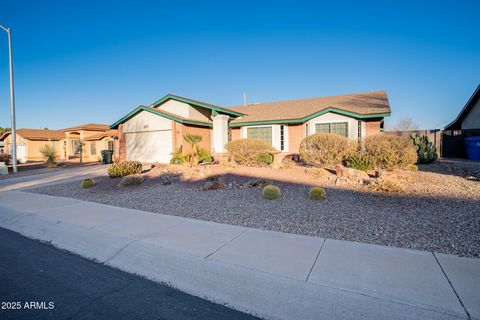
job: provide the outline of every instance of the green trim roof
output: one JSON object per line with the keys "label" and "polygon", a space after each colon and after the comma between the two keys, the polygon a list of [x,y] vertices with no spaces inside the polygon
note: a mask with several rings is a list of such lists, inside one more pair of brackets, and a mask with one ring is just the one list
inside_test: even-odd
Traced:
{"label": "green trim roof", "polygon": [[381,118],[388,116],[390,116],[390,113],[366,114],[360,114],[343,110],[336,108],[329,107],[325,109],[302,118],[294,119],[273,120],[265,121],[258,121],[242,122],[236,123],[234,122],[229,124],[230,127],[236,127],[256,125],[278,124],[299,123],[303,123],[314,118],[330,112],[351,117],[358,119],[362,119]]}
{"label": "green trim roof", "polygon": [[132,111],[110,126],[111,129],[117,129],[118,125],[128,120],[137,114],[143,111],[146,111],[165,118],[176,121],[183,124],[188,124],[195,125],[199,126],[212,127],[212,123],[191,120],[166,112],[162,110],[154,109],[155,108],[140,105]]}
{"label": "green trim roof", "polygon": [[240,117],[246,114],[239,112],[231,110],[203,102],[171,94],[167,94],[167,95],[158,100],[152,104],[152,107],[156,107],[161,104],[170,99],[182,102],[200,107],[209,109],[215,111],[219,113],[231,115],[236,117]]}

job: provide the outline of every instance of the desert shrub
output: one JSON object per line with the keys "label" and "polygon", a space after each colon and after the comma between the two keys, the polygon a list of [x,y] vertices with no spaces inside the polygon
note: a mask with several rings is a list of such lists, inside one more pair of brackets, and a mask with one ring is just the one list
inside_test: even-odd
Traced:
{"label": "desert shrub", "polygon": [[274,159],[272,154],[268,153],[261,153],[258,157],[258,162],[263,165],[271,165],[273,163],[273,159]]}
{"label": "desert shrub", "polygon": [[95,181],[93,179],[87,178],[88,179],[83,179],[81,182],[81,187],[85,189],[86,188],[90,188],[96,185]]}
{"label": "desert shrub", "polygon": [[233,160],[239,164],[249,166],[261,166],[267,164],[261,161],[267,160],[265,154],[270,154],[276,150],[268,143],[260,140],[252,139],[240,139],[229,142],[226,146],[229,155]]}
{"label": "desert shrub", "polygon": [[411,136],[412,141],[416,148],[417,152],[417,163],[422,164],[430,163],[436,160],[438,157],[436,150],[436,148],[433,143],[429,141],[428,137],[424,135],[422,137],[417,133]]}
{"label": "desert shrub", "polygon": [[281,194],[281,189],[276,186],[272,185],[268,185],[263,188],[262,193],[263,198],[270,200],[272,200],[280,198]]}
{"label": "desert shrub", "polygon": [[117,162],[110,165],[109,164],[108,170],[108,174],[110,178],[122,177],[134,174],[140,174],[142,171],[142,163],[137,161],[125,161],[123,162]]}
{"label": "desert shrub", "polygon": [[346,160],[351,155],[356,151],[356,143],[349,141],[348,138],[334,134],[320,133],[322,134],[315,134],[304,138],[300,145],[300,157],[306,164],[319,167],[339,164]]}
{"label": "desert shrub", "polygon": [[366,172],[374,168],[374,165],[368,155],[364,153],[357,153],[357,154],[350,156],[345,162],[346,167]]}
{"label": "desert shrub", "polygon": [[411,141],[403,137],[385,135],[381,134],[365,138],[365,152],[376,167],[384,168],[388,169],[402,167],[406,167],[417,162],[417,154],[416,149]]}
{"label": "desert shrub", "polygon": [[406,168],[411,171],[418,171],[418,166],[414,164],[410,164],[412,165],[408,165]]}
{"label": "desert shrub", "polygon": [[309,199],[314,200],[322,200],[326,199],[326,192],[323,188],[319,187],[312,187],[309,191]]}
{"label": "desert shrub", "polygon": [[6,166],[7,165],[11,163],[11,155],[9,154],[4,153],[0,153],[0,162],[5,162]]}
{"label": "desert shrub", "polygon": [[124,176],[121,181],[120,184],[122,186],[127,187],[125,186],[137,185],[142,184],[144,180],[142,176],[138,174],[134,174],[132,175]]}
{"label": "desert shrub", "polygon": [[183,149],[181,145],[172,155],[172,157],[170,161],[171,164],[182,164],[189,160],[187,155],[183,153]]}
{"label": "desert shrub", "polygon": [[198,148],[197,157],[197,162],[200,163],[209,163],[213,162],[213,158],[210,152],[207,150],[203,148]]}
{"label": "desert shrub", "polygon": [[40,148],[39,151],[42,155],[46,164],[50,166],[52,166],[56,164],[56,161],[58,156],[55,149],[53,145],[49,144],[46,144]]}

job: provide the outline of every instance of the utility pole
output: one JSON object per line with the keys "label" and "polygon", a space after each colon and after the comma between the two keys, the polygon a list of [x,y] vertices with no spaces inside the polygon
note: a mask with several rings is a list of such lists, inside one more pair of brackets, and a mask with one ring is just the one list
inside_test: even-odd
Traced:
{"label": "utility pole", "polygon": [[247,107],[247,93],[245,92],[243,93],[244,101],[244,107]]}
{"label": "utility pole", "polygon": [[13,62],[12,46],[11,35],[11,29],[0,25],[0,28],[6,32],[8,36],[9,58],[10,80],[10,105],[11,119],[12,141],[12,156],[13,172],[16,173],[17,171],[17,156],[16,133],[16,127],[15,108],[14,85]]}

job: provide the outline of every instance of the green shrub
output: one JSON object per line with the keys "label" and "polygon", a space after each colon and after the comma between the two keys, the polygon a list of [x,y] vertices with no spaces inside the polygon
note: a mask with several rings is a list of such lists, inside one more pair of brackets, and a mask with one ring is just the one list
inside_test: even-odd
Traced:
{"label": "green shrub", "polygon": [[273,155],[269,153],[261,153],[258,158],[258,162],[264,165],[271,165],[273,162]]}
{"label": "green shrub", "polygon": [[213,162],[213,158],[210,152],[207,150],[203,148],[198,148],[197,159],[198,163],[211,163]]}
{"label": "green shrub", "polygon": [[416,149],[410,140],[403,137],[387,135],[381,134],[365,138],[365,152],[369,158],[376,167],[388,169],[402,167],[406,167],[417,162],[417,154]]}
{"label": "green shrub", "polygon": [[4,153],[0,153],[0,162],[5,162],[6,166],[7,165],[11,163],[11,155],[9,154]]}
{"label": "green shrub", "polygon": [[428,137],[424,135],[420,136],[417,132],[411,136],[412,141],[416,148],[417,152],[417,163],[422,164],[430,163],[436,160],[438,157],[436,150],[436,148],[433,143],[429,141]]}
{"label": "green shrub", "polygon": [[142,163],[137,161],[125,161],[123,162],[117,162],[110,165],[109,164],[108,170],[108,174],[110,178],[122,177],[134,174],[140,174],[142,171]]}
{"label": "green shrub", "polygon": [[188,161],[188,157],[187,155],[183,153],[182,146],[180,146],[172,155],[172,157],[170,161],[171,164],[182,164]]}
{"label": "green shrub", "polygon": [[262,193],[263,198],[270,200],[272,200],[280,198],[281,194],[281,189],[276,186],[272,185],[268,185],[264,187]]}
{"label": "green shrub", "polygon": [[326,199],[326,192],[323,188],[319,187],[312,187],[309,191],[309,199],[314,200],[322,200]]}
{"label": "green shrub", "polygon": [[345,163],[346,167],[366,172],[374,168],[374,165],[370,159],[366,154],[362,153],[358,153],[358,154],[351,156],[347,159]]}
{"label": "green shrub", "polygon": [[408,166],[407,165],[407,169],[411,171],[418,171],[418,166],[413,164],[412,164]]}
{"label": "green shrub", "polygon": [[137,185],[141,184],[144,180],[142,176],[138,174],[135,174],[131,175],[123,177],[120,183],[120,185],[126,187],[126,186]]}
{"label": "green shrub", "polygon": [[322,134],[315,134],[304,138],[300,145],[300,157],[306,164],[319,167],[324,167],[324,166],[340,164],[355,152],[356,148],[356,143],[349,141],[348,138],[334,134],[320,133]]}
{"label": "green shrub", "polygon": [[93,179],[87,178],[88,179],[83,179],[81,182],[81,187],[85,189],[86,188],[90,188],[96,185],[95,181]]}
{"label": "green shrub", "polygon": [[265,154],[271,155],[276,150],[268,143],[260,140],[252,139],[240,139],[229,142],[226,146],[229,156],[236,162],[241,165],[252,166],[261,166],[265,164],[264,160],[268,160],[266,156],[262,156]]}
{"label": "green shrub", "polygon": [[56,161],[58,157],[57,153],[53,145],[49,144],[46,144],[40,148],[39,151],[42,155],[44,158],[45,163],[49,166],[53,166],[56,165]]}

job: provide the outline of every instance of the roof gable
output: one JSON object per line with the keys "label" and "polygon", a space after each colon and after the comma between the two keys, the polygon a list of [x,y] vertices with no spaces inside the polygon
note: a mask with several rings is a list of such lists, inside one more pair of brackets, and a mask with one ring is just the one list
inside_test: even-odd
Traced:
{"label": "roof gable", "polygon": [[110,126],[111,129],[116,129],[122,123],[130,119],[139,113],[144,111],[149,112],[162,117],[182,123],[187,124],[202,126],[211,127],[212,123],[190,120],[182,117],[168,112],[151,107],[144,106],[140,105],[132,111]]}
{"label": "roof gable", "polygon": [[[60,130],[37,129],[22,129],[16,129],[16,134],[28,140],[38,140],[42,141],[55,140],[62,140],[65,136],[64,132]],[[7,136],[11,134],[11,131],[4,133],[0,138],[0,140],[4,140]]]}
{"label": "roof gable", "polygon": [[461,129],[463,120],[464,120],[469,113],[473,108],[478,100],[480,99],[480,85],[478,85],[474,92],[465,105],[458,115],[457,118],[445,127],[445,130],[457,130]]}

